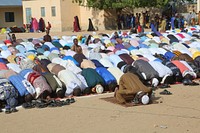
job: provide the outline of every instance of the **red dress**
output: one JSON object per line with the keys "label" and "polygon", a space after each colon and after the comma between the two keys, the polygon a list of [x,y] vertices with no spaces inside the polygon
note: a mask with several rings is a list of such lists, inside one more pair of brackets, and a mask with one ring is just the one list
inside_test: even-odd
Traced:
{"label": "red dress", "polygon": [[79,32],[79,29],[76,21],[75,20],[73,25],[74,29],[74,32]]}

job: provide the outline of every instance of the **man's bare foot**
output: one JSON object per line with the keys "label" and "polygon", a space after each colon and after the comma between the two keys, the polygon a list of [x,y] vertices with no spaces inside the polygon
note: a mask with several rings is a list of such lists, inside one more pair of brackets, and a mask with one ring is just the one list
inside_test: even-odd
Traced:
{"label": "man's bare foot", "polygon": [[116,92],[117,92],[119,88],[117,86],[114,91],[114,97],[116,97]]}

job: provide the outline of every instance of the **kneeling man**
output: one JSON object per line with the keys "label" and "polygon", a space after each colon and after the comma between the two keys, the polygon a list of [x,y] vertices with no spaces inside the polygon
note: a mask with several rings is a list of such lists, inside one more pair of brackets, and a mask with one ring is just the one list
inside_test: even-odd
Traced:
{"label": "kneeling man", "polygon": [[131,73],[128,72],[128,73],[123,74],[120,79],[119,84],[119,89],[115,91],[115,96],[118,102],[122,104],[131,104],[127,102],[132,101],[133,101],[135,97],[138,93],[142,92],[148,95],[145,95],[145,97],[141,99],[143,104],[148,104],[149,102],[149,96],[151,95],[152,91],[152,90],[144,85],[135,74]]}

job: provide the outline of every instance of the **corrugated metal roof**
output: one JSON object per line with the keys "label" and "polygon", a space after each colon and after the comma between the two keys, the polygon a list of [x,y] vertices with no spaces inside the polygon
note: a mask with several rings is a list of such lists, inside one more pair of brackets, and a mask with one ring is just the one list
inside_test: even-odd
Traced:
{"label": "corrugated metal roof", "polygon": [[0,6],[22,6],[22,0],[0,0]]}

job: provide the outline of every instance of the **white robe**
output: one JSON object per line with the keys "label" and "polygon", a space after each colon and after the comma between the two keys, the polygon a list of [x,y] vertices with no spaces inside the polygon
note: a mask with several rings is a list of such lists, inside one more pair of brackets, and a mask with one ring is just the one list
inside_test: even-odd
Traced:
{"label": "white robe", "polygon": [[66,86],[66,90],[65,95],[68,96],[72,94],[74,89],[79,88],[83,91],[87,86],[81,81],[82,80],[78,78],[80,77],[78,76],[71,71],[66,69],[67,70],[62,70],[58,73],[58,77]]}

